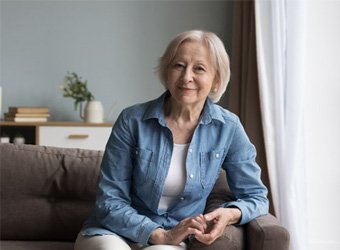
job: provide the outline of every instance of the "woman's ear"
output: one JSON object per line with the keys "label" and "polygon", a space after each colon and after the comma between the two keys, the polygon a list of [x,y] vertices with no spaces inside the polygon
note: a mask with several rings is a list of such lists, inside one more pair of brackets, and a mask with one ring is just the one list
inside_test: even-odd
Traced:
{"label": "woman's ear", "polygon": [[212,93],[216,93],[219,89],[220,85],[220,81],[218,76],[215,76],[214,82],[213,82],[211,90]]}

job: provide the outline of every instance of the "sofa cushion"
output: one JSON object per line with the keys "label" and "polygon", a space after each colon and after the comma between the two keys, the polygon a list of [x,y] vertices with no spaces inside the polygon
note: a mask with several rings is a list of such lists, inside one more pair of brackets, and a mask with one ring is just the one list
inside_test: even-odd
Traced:
{"label": "sofa cushion", "polygon": [[5,250],[73,250],[74,248],[74,243],[72,242],[64,242],[44,241],[0,241],[0,249]]}
{"label": "sofa cushion", "polygon": [[29,145],[0,144],[1,166],[1,212],[0,216],[1,228],[1,240],[74,240],[84,221],[93,207],[95,198],[101,160],[104,152],[100,151],[77,149],[70,149]]}

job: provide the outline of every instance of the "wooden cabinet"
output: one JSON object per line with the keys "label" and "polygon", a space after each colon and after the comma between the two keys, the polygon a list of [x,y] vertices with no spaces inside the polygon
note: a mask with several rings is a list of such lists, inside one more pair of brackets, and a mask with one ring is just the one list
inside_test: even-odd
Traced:
{"label": "wooden cabinet", "polygon": [[33,123],[24,123],[1,121],[0,124],[1,137],[5,135],[9,137],[11,142],[13,142],[13,138],[19,134],[23,136],[27,144],[62,147],[69,148],[76,148],[100,150],[104,150],[107,141],[111,132],[112,127],[112,123],[100,123],[68,122],[55,122]]}

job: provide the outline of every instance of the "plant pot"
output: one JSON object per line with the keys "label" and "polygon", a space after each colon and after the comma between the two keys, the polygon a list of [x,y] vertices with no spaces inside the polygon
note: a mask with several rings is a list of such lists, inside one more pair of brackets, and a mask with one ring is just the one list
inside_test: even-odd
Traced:
{"label": "plant pot", "polygon": [[85,109],[84,112],[84,116],[85,122],[94,123],[103,123],[104,121],[104,111],[102,103],[99,101],[94,100],[86,103]]}
{"label": "plant pot", "polygon": [[21,144],[25,144],[25,138],[20,136],[21,137],[14,137],[13,142],[13,143],[18,145]]}

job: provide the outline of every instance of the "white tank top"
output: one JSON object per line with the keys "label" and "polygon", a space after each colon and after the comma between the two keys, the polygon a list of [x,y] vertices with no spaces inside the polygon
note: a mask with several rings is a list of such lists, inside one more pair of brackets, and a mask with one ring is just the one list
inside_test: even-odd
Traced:
{"label": "white tank top", "polygon": [[172,155],[169,169],[168,174],[166,178],[164,187],[162,195],[159,204],[158,209],[162,211],[167,211],[173,200],[175,200],[183,191],[185,185],[186,177],[186,160],[189,144],[174,144],[173,154]]}

